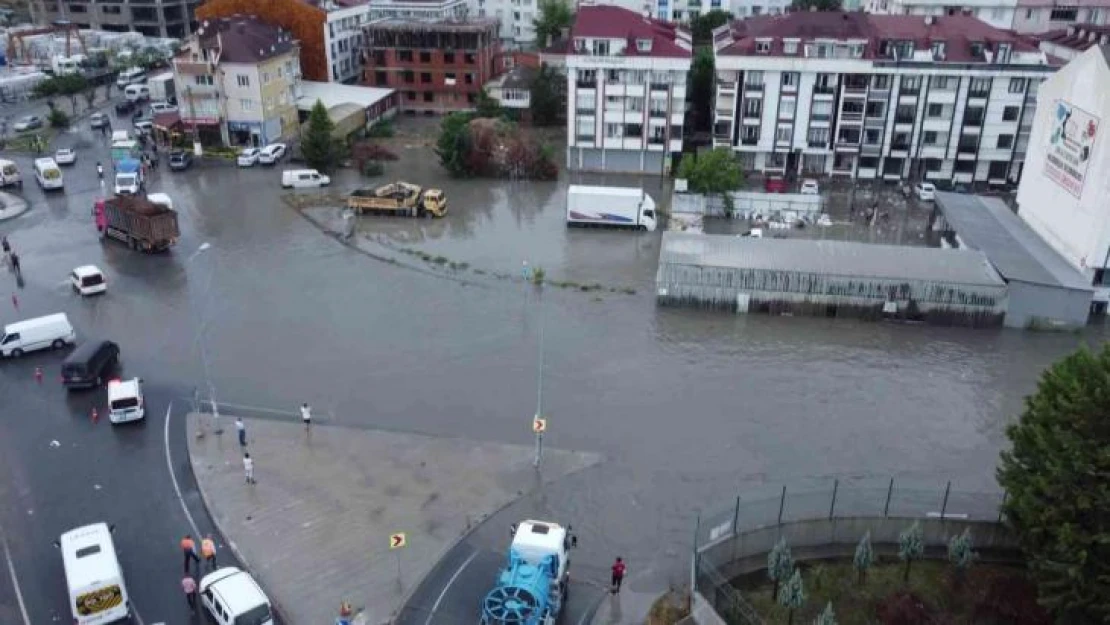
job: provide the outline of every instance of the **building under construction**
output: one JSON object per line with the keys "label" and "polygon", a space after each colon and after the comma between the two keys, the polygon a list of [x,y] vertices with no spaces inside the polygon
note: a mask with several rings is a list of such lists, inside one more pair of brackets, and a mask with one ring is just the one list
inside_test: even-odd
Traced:
{"label": "building under construction", "polygon": [[429,21],[394,19],[376,20],[365,26],[363,84],[367,86],[393,88],[400,96],[400,106],[403,111],[434,113],[443,113],[474,108],[483,85],[503,71],[498,34],[499,22],[491,17],[464,21]]}

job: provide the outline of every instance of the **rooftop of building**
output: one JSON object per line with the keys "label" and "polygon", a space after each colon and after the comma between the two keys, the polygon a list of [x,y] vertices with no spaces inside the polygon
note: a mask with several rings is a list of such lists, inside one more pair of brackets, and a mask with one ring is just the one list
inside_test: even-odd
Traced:
{"label": "rooftop of building", "polygon": [[967,247],[983,252],[1005,280],[1070,289],[1090,291],[1091,287],[1086,279],[999,198],[948,192],[936,192],[936,204],[947,222]]}
{"label": "rooftop of building", "polygon": [[254,16],[236,15],[231,17],[204,20],[196,31],[201,47],[208,50],[218,50],[220,62],[242,63],[253,64],[286,54],[298,46],[291,33],[280,28],[266,23]]}
{"label": "rooftop of building", "polygon": [[532,85],[539,73],[539,69],[528,66],[517,66],[491,82],[490,86],[496,86],[506,89],[529,89]]}
{"label": "rooftop of building", "polygon": [[1049,31],[1035,35],[1036,39],[1041,42],[1054,44],[1077,51],[1084,51],[1093,46],[1110,44],[1110,25],[1076,24],[1065,29],[1060,29]]}
{"label": "rooftop of building", "polygon": [[999,287],[1005,284],[983,253],[978,251],[876,244],[847,241],[740,237],[729,235],[708,235],[668,231],[664,233],[659,263],[745,269],[755,269],[861,278],[942,282],[951,284]]}
{"label": "rooftop of building", "polygon": [[365,26],[368,28],[383,31],[410,31],[414,30],[448,32],[470,32],[477,33],[499,29],[499,20],[491,17],[469,18],[465,20],[425,20],[413,18],[397,18],[389,17],[372,21]]}
{"label": "rooftop of building", "polygon": [[[544,52],[548,54],[575,54],[577,41],[581,39],[621,39],[627,42],[622,57],[667,57],[688,58],[692,56],[691,34],[683,26],[661,21],[620,6],[580,4],[567,40],[558,42]],[[637,41],[651,40],[650,48],[644,50],[639,47]]]}
{"label": "rooftop of building", "polygon": [[1032,42],[1010,31],[996,28],[970,15],[925,16],[872,14],[860,12],[826,11],[803,11],[776,15],[764,15],[736,21],[715,31],[714,38],[718,56],[767,56],[806,57],[804,46],[798,44],[792,52],[787,52],[783,40],[796,40],[800,43],[827,40],[863,44],[856,58],[868,60],[891,59],[895,45],[912,40],[915,52],[929,50],[934,43],[944,42],[944,56],[938,60],[953,63],[988,62],[987,53],[994,51],[999,44],[1009,44],[1012,52],[1038,53],[1038,49]]}
{"label": "rooftop of building", "polygon": [[356,105],[362,108],[367,108],[383,100],[393,93],[394,89],[347,85],[331,82],[301,81],[301,93],[296,102],[298,109],[304,111],[311,110],[318,99],[328,109],[350,104]]}

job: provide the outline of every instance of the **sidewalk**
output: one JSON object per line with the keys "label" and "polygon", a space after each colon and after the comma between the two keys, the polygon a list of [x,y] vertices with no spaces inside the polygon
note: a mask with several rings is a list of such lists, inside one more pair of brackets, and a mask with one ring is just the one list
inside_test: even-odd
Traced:
{"label": "sidewalk", "polygon": [[[246,485],[233,417],[221,416],[224,435],[211,435],[211,415],[189,414],[187,433],[191,465],[207,508],[228,545],[250,569],[290,625],[332,622],[341,600],[365,609],[368,625],[386,624],[405,598],[451,545],[472,527],[537,485],[530,445],[510,445],[319,424],[307,435],[302,425],[290,420],[244,419],[257,485]],[[546,449],[544,478],[551,481],[599,462],[598,455]],[[390,534],[405,532],[407,546],[390,551]],[[210,433],[197,439],[198,427]]]}
{"label": "sidewalk", "polygon": [[638,592],[630,588],[630,584],[626,581],[619,594],[607,594],[602,600],[597,611],[591,621],[591,625],[644,625],[653,604],[661,595],[660,591],[648,592]]}
{"label": "sidewalk", "polygon": [[4,192],[0,192],[0,222],[20,215],[26,211],[28,207],[28,202],[19,196]]}

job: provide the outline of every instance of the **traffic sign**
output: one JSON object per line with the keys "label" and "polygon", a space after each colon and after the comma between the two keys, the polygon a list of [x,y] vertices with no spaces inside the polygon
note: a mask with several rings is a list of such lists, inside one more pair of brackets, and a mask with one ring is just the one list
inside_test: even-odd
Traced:
{"label": "traffic sign", "polygon": [[407,543],[407,538],[405,533],[395,533],[390,535],[390,550],[399,549],[405,547]]}
{"label": "traffic sign", "polygon": [[545,432],[547,425],[546,418],[539,417],[535,417],[533,421],[533,429],[534,433],[540,434]]}

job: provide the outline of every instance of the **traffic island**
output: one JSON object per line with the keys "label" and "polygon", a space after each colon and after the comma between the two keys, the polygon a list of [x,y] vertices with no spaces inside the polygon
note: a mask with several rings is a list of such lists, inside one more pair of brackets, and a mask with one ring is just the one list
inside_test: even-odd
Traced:
{"label": "traffic island", "polygon": [[19,196],[4,192],[0,192],[0,221],[2,221],[16,217],[24,213],[28,208],[28,202]]}
{"label": "traffic island", "polygon": [[[224,434],[213,435],[210,415],[188,415],[188,444],[192,468],[209,513],[225,539],[290,623],[332,622],[343,600],[363,609],[368,624],[388,623],[405,598],[450,547],[491,514],[539,486],[531,445],[512,445],[315,423],[310,432],[290,419],[244,419],[256,483],[247,485],[233,417],[222,416]],[[599,455],[549,449],[544,452],[543,481],[551,482],[599,462]]]}

